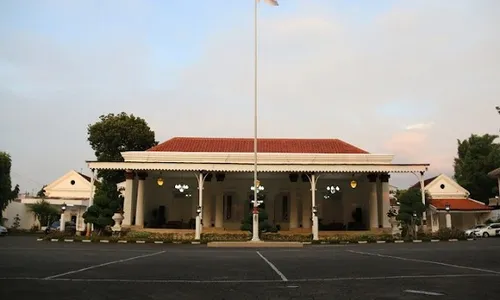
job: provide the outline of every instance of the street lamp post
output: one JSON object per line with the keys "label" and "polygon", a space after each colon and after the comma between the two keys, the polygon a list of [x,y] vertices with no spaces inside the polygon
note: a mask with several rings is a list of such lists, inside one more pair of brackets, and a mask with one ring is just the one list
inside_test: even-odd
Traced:
{"label": "street lamp post", "polygon": [[62,203],[64,204],[61,207],[60,224],[60,231],[63,232],[65,231],[65,220],[64,215],[67,208],[67,207],[66,203]]}

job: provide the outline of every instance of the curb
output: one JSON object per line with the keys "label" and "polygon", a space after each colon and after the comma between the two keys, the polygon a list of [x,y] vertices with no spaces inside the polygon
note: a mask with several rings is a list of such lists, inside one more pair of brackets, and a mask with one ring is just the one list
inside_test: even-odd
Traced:
{"label": "curb", "polygon": [[[416,240],[396,240],[388,241],[384,240],[372,241],[366,241],[366,240],[354,242],[344,241],[331,242],[327,241],[299,242],[305,246],[313,246],[318,244],[325,245],[332,245],[363,244],[385,244],[396,243],[394,244],[403,243],[424,243],[449,242],[472,241],[478,240],[473,238],[468,238],[463,240],[455,239],[445,239],[441,240],[437,239],[423,240],[420,239]],[[82,239],[84,240],[66,239],[58,239],[54,238],[49,240],[46,240],[42,238],[37,238],[37,242],[44,241],[56,242],[75,243],[81,242],[84,243],[112,243],[125,244],[129,243],[142,244],[187,244],[198,245],[205,244],[200,241],[175,241],[167,242],[159,240],[150,241],[142,240],[131,241],[123,240],[112,240],[106,239],[100,240]],[[274,241],[265,241],[268,242],[276,242]]]}

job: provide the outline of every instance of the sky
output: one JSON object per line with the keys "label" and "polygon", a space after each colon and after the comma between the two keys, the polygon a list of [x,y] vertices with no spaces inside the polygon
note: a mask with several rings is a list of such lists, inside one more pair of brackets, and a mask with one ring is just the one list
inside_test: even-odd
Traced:
{"label": "sky", "polygon": [[[103,114],[125,112],[145,118],[160,142],[175,136],[253,137],[254,0],[155,1],[151,0],[122,1],[2,0],[0,4],[0,149],[12,155],[12,182],[20,185],[21,191],[34,192],[73,169],[89,174],[85,161],[96,158],[87,141],[87,128]],[[453,160],[456,155],[457,141],[468,138],[472,134],[498,134],[500,117],[494,108],[500,101],[500,0],[413,1],[379,0],[281,0],[278,7],[261,4],[258,11],[258,61],[259,137],[338,138],[373,153],[395,155],[394,163],[431,163],[428,176],[443,173],[453,176]],[[391,184],[404,188],[416,181],[412,174],[391,176]]]}

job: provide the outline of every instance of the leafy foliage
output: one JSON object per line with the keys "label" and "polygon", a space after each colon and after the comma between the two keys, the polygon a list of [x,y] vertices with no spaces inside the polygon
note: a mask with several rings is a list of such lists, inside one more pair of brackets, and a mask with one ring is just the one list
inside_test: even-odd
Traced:
{"label": "leafy foliage", "polygon": [[500,144],[493,142],[499,137],[496,135],[477,135],[473,134],[466,140],[462,141],[458,140],[458,147],[457,152],[458,156],[454,160],[454,178],[459,184],[470,192],[473,199],[487,203],[489,198],[493,197],[498,194],[498,190],[497,181],[487,176],[488,172],[500,167]]}
{"label": "leafy foliage", "polygon": [[[123,160],[120,152],[129,151],[144,151],[158,144],[155,140],[155,134],[150,128],[145,120],[139,117],[123,112],[119,114],[109,114],[100,116],[100,120],[97,122],[88,126],[88,140],[92,148],[95,152],[98,161],[109,161],[114,162]],[[100,171],[98,175],[106,180],[116,184],[125,180],[123,171]]]}
{"label": "leafy foliage", "polygon": [[0,152],[0,222],[4,223],[3,222],[3,212],[7,207],[10,202],[18,196],[19,192],[19,185],[16,185],[12,190],[12,185],[10,173],[11,173],[11,166],[12,164],[11,157],[8,153],[4,152]]}
{"label": "leafy foliage", "polygon": [[43,198],[35,203],[28,205],[29,210],[32,212],[39,221],[42,226],[48,225],[49,227],[52,222],[57,220],[60,218],[60,214],[59,209],[52,205]]}
{"label": "leafy foliage", "polygon": [[114,213],[121,209],[123,202],[123,198],[114,183],[104,180],[97,188],[95,193],[93,205],[89,207],[87,211],[83,214],[84,222],[94,224],[94,228],[101,234],[105,228],[114,224],[112,217]]}
{"label": "leafy foliage", "polygon": [[21,219],[20,220],[19,214],[16,214],[16,215],[13,220],[13,222],[11,228],[11,229],[15,229],[14,230],[19,228],[20,227],[20,223]]}
{"label": "leafy foliage", "polygon": [[428,206],[429,200],[428,194],[425,194],[425,205],[422,201],[422,194],[420,189],[416,188],[412,188],[407,190],[403,193],[398,198],[400,205],[399,210],[396,216],[396,220],[400,221],[402,225],[403,229],[403,235],[415,234],[415,225],[421,225],[422,216],[426,209],[426,206]]}
{"label": "leafy foliage", "polygon": [[[264,209],[260,208],[259,209],[259,231],[260,233],[265,232],[277,232],[277,228],[276,227],[271,225],[268,220],[268,214]],[[253,214],[251,211],[245,218],[242,222],[241,228],[240,229],[244,231],[254,232],[253,231]]]}

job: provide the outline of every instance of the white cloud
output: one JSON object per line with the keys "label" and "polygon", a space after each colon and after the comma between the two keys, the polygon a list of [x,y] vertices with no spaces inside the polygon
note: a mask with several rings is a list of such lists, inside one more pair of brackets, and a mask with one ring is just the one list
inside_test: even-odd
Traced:
{"label": "white cloud", "polygon": [[434,126],[434,122],[428,122],[426,123],[420,123],[409,125],[404,128],[407,130],[423,130],[430,129]]}

